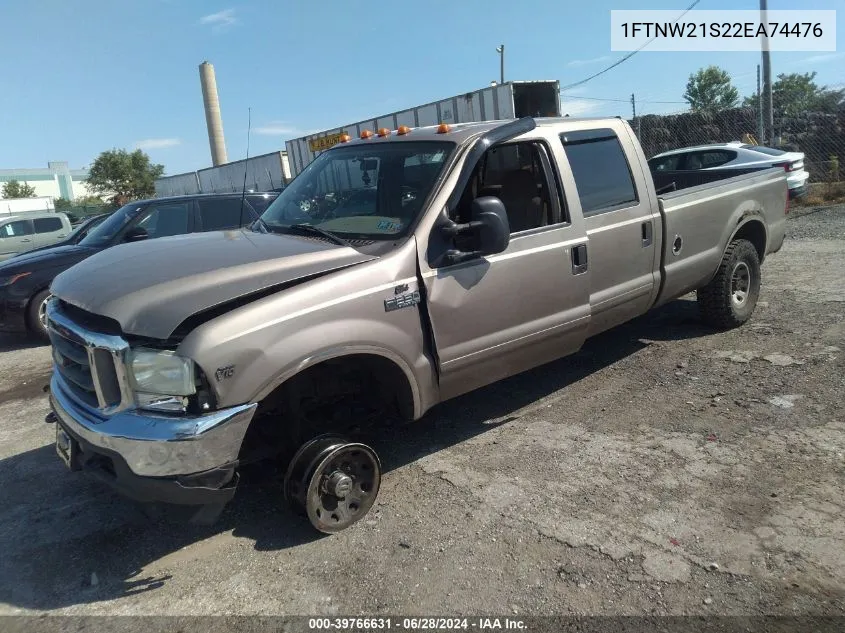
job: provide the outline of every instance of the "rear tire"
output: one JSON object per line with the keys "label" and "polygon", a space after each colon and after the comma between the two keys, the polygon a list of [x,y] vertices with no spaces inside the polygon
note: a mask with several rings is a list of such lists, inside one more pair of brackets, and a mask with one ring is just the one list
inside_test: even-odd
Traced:
{"label": "rear tire", "polygon": [[51,295],[49,290],[43,290],[34,295],[30,301],[27,311],[27,321],[30,333],[40,340],[45,342],[49,341],[46,325],[46,303]]}
{"label": "rear tire", "polygon": [[740,326],[750,318],[758,301],[761,284],[761,272],[758,254],[754,246],[748,240],[740,239],[730,243],[725,252],[715,277],[705,286],[697,290],[697,300],[702,318],[708,324],[719,329],[729,329]]}

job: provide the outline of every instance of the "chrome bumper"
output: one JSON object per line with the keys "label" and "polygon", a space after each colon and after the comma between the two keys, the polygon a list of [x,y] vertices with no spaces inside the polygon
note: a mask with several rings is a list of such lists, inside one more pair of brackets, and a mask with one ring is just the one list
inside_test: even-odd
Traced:
{"label": "chrome bumper", "polygon": [[120,454],[135,475],[147,477],[163,477],[193,474],[212,469],[236,460],[247,428],[255,413],[258,404],[242,405],[195,417],[170,417],[137,410],[125,410],[104,419],[92,415],[74,401],[54,370],[50,385],[50,402],[62,425],[90,444]]}

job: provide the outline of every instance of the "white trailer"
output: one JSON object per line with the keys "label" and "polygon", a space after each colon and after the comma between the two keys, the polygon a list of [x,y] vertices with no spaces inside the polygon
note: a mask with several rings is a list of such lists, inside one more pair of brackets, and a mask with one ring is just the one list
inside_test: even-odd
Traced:
{"label": "white trailer", "polygon": [[224,192],[241,191],[246,183],[247,191],[270,191],[284,187],[290,179],[290,174],[286,152],[278,151],[241,160],[235,161],[215,167],[197,170],[200,192]]}
{"label": "white trailer", "polygon": [[240,191],[244,188],[245,173],[246,171],[246,189],[254,191],[271,191],[283,188],[291,179],[291,174],[286,151],[278,151],[199,170],[160,178],[155,181],[156,197],[175,196],[202,193],[218,193]]}
{"label": "white trailer", "polygon": [[524,116],[560,116],[560,90],[558,81],[512,81],[384,115],[288,141],[286,145],[292,176],[296,176],[321,152],[337,144],[344,133],[357,138],[363,130],[376,131],[381,128],[396,129],[401,125],[412,127],[435,125],[442,123],[461,123],[518,118]]}
{"label": "white trailer", "polygon": [[200,193],[199,180],[196,172],[189,172],[187,173],[161,177],[155,181],[155,187],[156,197],[162,197],[184,195]]}
{"label": "white trailer", "polygon": [[49,196],[41,196],[43,197],[20,198],[0,198],[0,216],[6,216],[21,213],[51,211],[55,211],[54,197]]}

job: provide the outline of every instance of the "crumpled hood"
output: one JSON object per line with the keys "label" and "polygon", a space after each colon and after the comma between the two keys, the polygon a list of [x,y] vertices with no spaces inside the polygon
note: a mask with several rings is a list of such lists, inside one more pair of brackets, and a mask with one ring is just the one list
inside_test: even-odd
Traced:
{"label": "crumpled hood", "polygon": [[116,320],[126,333],[165,340],[188,317],[237,298],[305,277],[374,259],[353,249],[326,242],[286,235],[257,233],[246,231],[220,231],[156,239],[112,247],[87,259],[56,277],[51,286],[51,292],[66,302],[93,313]]}

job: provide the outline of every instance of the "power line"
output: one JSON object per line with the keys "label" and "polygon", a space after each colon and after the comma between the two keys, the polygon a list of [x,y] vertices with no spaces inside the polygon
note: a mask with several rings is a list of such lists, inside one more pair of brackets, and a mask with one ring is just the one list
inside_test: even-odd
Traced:
{"label": "power line", "polygon": [[[566,86],[561,89],[561,91],[567,90],[581,85],[605,73],[618,66],[629,59],[642,50],[657,38],[657,35],[655,35],[636,50],[632,51],[604,69],[578,82]],[[692,4],[671,23],[674,24],[695,7],[702,0],[695,0]]]}
{"label": "power line", "polygon": [[[630,103],[630,98],[626,99],[604,98],[593,97],[578,95],[572,95],[571,98],[576,99],[582,99],[587,100],[609,102]],[[645,100],[637,99],[638,103],[670,104],[686,104],[686,101],[672,101],[650,100]]]}

